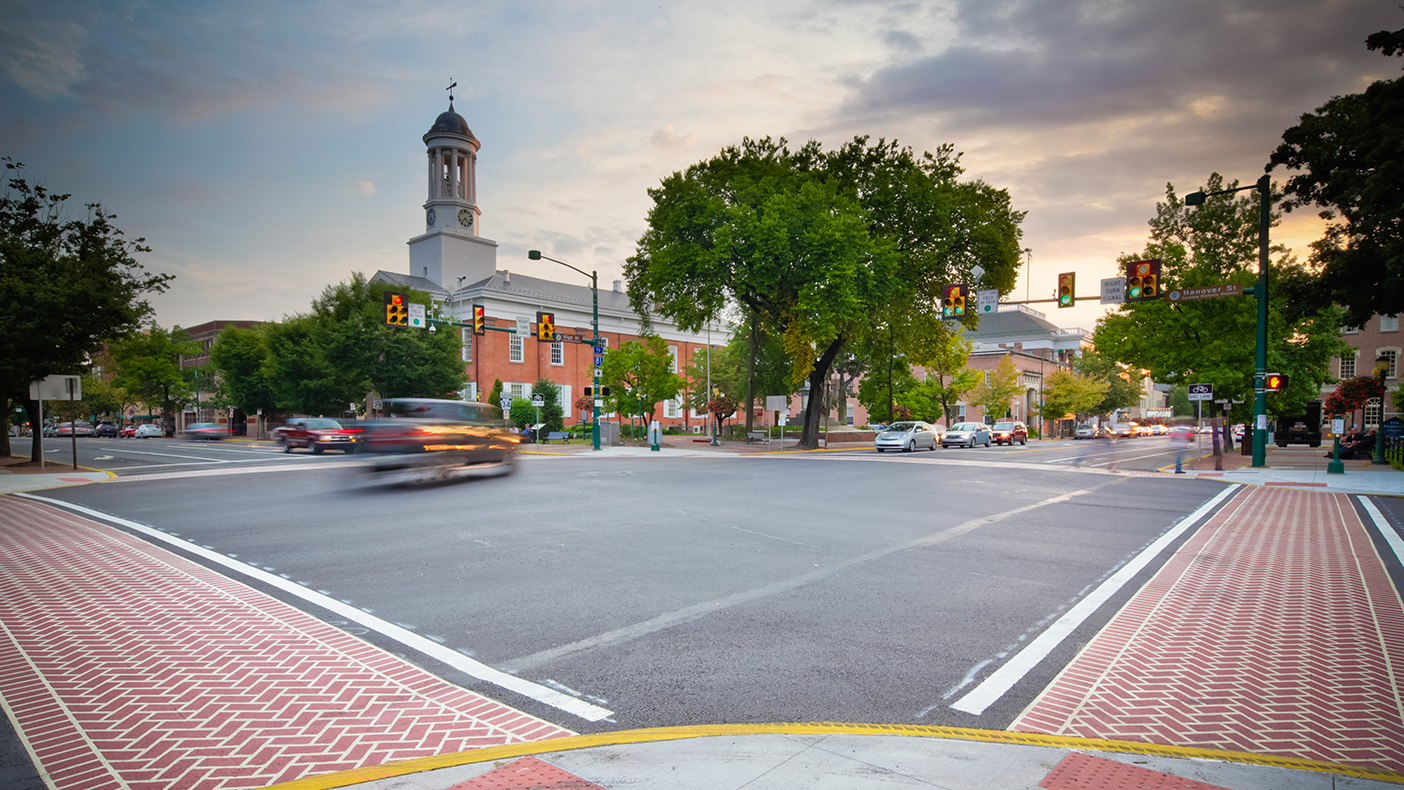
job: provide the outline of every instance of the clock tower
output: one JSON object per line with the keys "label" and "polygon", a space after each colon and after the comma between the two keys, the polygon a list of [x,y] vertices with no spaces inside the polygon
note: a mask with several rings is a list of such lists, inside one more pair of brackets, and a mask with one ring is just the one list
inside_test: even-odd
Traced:
{"label": "clock tower", "polygon": [[480,211],[477,205],[476,160],[480,145],[463,117],[454,111],[451,93],[449,108],[438,116],[431,128],[422,138],[427,150],[428,168],[427,199],[423,205],[425,233],[410,239],[410,275],[426,278],[451,291],[460,285],[478,281],[494,275],[496,267],[496,242],[480,236]]}

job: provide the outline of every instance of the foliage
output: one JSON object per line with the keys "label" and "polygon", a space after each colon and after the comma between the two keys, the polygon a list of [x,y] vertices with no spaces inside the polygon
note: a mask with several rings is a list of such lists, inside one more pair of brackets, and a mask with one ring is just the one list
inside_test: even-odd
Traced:
{"label": "foliage", "polygon": [[[1283,292],[1294,315],[1310,315],[1334,304],[1346,307],[1350,324],[1363,326],[1372,315],[1404,313],[1404,226],[1399,219],[1404,200],[1404,77],[1371,83],[1363,93],[1334,97],[1283,133],[1283,142],[1271,156],[1267,171],[1281,165],[1298,172],[1286,180],[1284,209],[1314,205],[1326,208],[1322,217],[1333,221],[1323,238],[1313,245],[1312,271],[1298,273],[1284,282]],[[1367,47],[1392,57],[1404,51],[1404,30],[1376,32],[1367,39]]]}
{"label": "foliage", "polygon": [[133,399],[125,389],[110,383],[100,376],[84,375],[81,382],[83,412],[94,417],[105,415],[123,417],[127,407],[133,403]]}
{"label": "foliage", "polygon": [[721,395],[705,403],[705,409],[718,423],[732,416],[736,411],[738,407],[738,403],[734,398],[725,395]]}
{"label": "foliage", "polygon": [[1382,397],[1383,389],[1381,381],[1373,376],[1358,376],[1358,377],[1342,380],[1323,403],[1323,411],[1328,414],[1346,414],[1364,408],[1369,400]]}
{"label": "foliage", "polygon": [[1140,402],[1144,386],[1144,378],[1140,371],[1121,364],[1099,351],[1093,350],[1082,353],[1072,361],[1071,366],[1073,370],[1095,381],[1108,383],[1108,388],[1102,401],[1088,411],[1092,414],[1109,414],[1115,411],[1131,408]]}
{"label": "foliage", "polygon": [[1064,415],[1071,414],[1083,419],[1090,414],[1094,408],[1101,404],[1110,388],[1110,383],[1103,380],[1097,380],[1081,372],[1059,369],[1052,372],[1049,376],[1042,395],[1042,414],[1045,419],[1064,419]]}
{"label": "foliage", "polygon": [[917,381],[906,358],[893,355],[882,361],[880,369],[873,370],[859,382],[857,396],[860,404],[868,411],[870,418],[891,422],[895,415],[894,410],[898,403],[904,400],[909,390],[916,386]]}
{"label": "foliage", "polygon": [[[1213,383],[1216,396],[1245,401],[1235,418],[1246,419],[1252,399],[1257,318],[1256,300],[1249,296],[1175,302],[1161,300],[1123,305],[1099,320],[1093,344],[1102,353],[1135,369],[1148,370],[1155,381],[1173,384]],[[1257,275],[1259,203],[1255,193],[1212,196],[1200,207],[1186,207],[1169,184],[1164,202],[1157,204],[1156,216],[1150,221],[1151,237],[1144,252],[1121,256],[1122,263],[1142,259],[1161,259],[1161,290],[1229,283],[1252,286]],[[1269,410],[1276,416],[1296,414],[1306,400],[1314,399],[1329,376],[1329,360],[1345,348],[1339,334],[1340,310],[1330,307],[1292,319],[1285,315],[1278,300],[1270,302],[1267,357],[1269,370],[1289,375],[1290,388],[1270,399]],[[1269,266],[1269,293],[1285,273],[1299,269],[1279,246],[1276,261]],[[1237,188],[1237,181],[1226,184],[1218,174],[1212,174],[1204,191]]]}
{"label": "foliage", "polygon": [[261,409],[270,415],[276,408],[273,388],[265,366],[269,356],[266,333],[268,324],[248,328],[230,326],[222,330],[210,347],[210,366],[217,372],[229,404],[248,414],[255,414]]}
{"label": "foliage", "polygon": [[510,407],[510,423],[519,430],[527,429],[535,423],[535,416],[536,410],[529,398],[513,398]]}
{"label": "foliage", "polygon": [[1188,416],[1193,416],[1195,412],[1194,402],[1191,402],[1188,397],[1188,386],[1182,384],[1174,387],[1168,399],[1168,405],[1172,410],[1172,414],[1177,417]]}
{"label": "foliage", "polygon": [[926,351],[921,363],[935,379],[928,377],[928,382],[936,387],[934,395],[940,406],[940,413],[946,425],[952,424],[958,402],[981,382],[980,373],[967,367],[972,344],[959,334],[950,330],[947,322],[938,322],[938,330],[931,333],[933,341]]}
{"label": "foliage", "polygon": [[[147,273],[135,257],[150,250],[141,238],[128,240],[98,203],[86,204],[83,219],[65,218],[67,194],[57,194],[26,180],[23,165],[6,156],[7,184],[0,201],[0,323],[5,331],[0,334],[0,455],[10,455],[8,423],[11,400],[23,404],[31,422],[37,423],[37,403],[28,398],[29,384],[55,374],[74,374],[106,341],[135,330],[152,311],[144,297],[167,290],[172,275]],[[32,440],[31,457],[38,457],[38,432]]]}
{"label": "foliage", "polygon": [[[818,393],[846,342],[872,331],[884,320],[916,326],[913,309],[931,317],[940,285],[966,275],[976,261],[990,271],[991,282],[1014,282],[1020,214],[1009,209],[1007,194],[978,182],[960,184],[958,159],[947,146],[937,156],[916,154],[896,144],[860,137],[828,155],[813,141],[794,152],[782,141],[748,139],[663,180],[650,194],[649,227],[626,264],[631,302],[642,317],[652,307],[693,332],[735,304],[758,329],[782,340],[790,359],[791,385],[808,378],[810,391]],[[806,408],[801,446],[816,447],[824,398],[811,398]],[[904,339],[919,340],[920,332],[903,332]]]}
{"label": "foliage", "polygon": [[1010,354],[1005,354],[1000,360],[995,370],[985,372],[981,380],[972,391],[968,401],[980,407],[985,421],[1001,418],[1008,413],[1011,400],[1020,394],[1022,390],[1017,369]]}
{"label": "foliage", "polygon": [[500,404],[503,390],[503,383],[501,379],[495,379],[493,387],[486,394],[483,401],[494,405]]}
{"label": "foliage", "polygon": [[110,354],[119,372],[113,382],[123,388],[137,400],[150,406],[160,406],[163,424],[169,428],[174,424],[174,411],[190,401],[192,393],[189,377],[181,370],[181,357],[195,355],[200,351],[198,344],[190,340],[187,331],[177,327],[169,331],[153,324],[146,331],[133,334],[111,344]]}
{"label": "foliage", "polygon": [[545,426],[540,430],[544,433],[564,430],[564,416],[563,405],[560,399],[560,387],[550,380],[542,378],[535,382],[532,392],[543,396],[544,403],[540,410],[540,421]]}
{"label": "foliage", "polygon": [[641,416],[648,422],[653,422],[658,402],[676,397],[684,385],[684,377],[672,372],[672,358],[664,341],[656,335],[649,335],[638,341],[626,341],[617,348],[606,350],[602,372],[602,383],[612,388],[612,397],[620,413],[631,416]]}

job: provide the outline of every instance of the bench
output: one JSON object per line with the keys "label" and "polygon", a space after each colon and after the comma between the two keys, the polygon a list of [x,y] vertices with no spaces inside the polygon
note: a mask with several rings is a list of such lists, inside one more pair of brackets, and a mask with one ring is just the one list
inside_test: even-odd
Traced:
{"label": "bench", "polygon": [[764,431],[748,431],[746,441],[748,444],[762,441],[769,442],[770,438],[768,432]]}
{"label": "bench", "polygon": [[563,431],[554,431],[548,433],[542,443],[549,443],[550,441],[558,439],[565,443],[568,443],[571,437],[571,433]]}

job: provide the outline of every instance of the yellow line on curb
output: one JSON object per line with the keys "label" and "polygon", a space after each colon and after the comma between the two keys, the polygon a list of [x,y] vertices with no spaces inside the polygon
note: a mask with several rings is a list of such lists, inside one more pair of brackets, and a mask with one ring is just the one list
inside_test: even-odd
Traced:
{"label": "yellow line on curb", "polygon": [[898,735],[1083,750],[1189,758],[1321,772],[1404,784],[1404,773],[1293,757],[1135,742],[1047,735],[1031,733],[932,726],[814,722],[790,723],[702,725],[652,728],[570,736],[433,756],[353,769],[269,786],[264,790],[327,790],[430,770],[565,751],[693,738],[771,734],[792,735]]}

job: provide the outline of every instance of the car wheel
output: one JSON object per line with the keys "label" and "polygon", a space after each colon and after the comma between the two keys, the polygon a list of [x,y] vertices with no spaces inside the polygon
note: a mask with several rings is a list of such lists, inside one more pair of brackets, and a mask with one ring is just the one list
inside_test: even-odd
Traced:
{"label": "car wheel", "polygon": [[357,447],[353,444],[349,445],[343,449],[344,454],[355,454]]}
{"label": "car wheel", "polygon": [[884,448],[876,448],[877,452],[880,453],[881,453],[885,452]]}
{"label": "car wheel", "polygon": [[324,452],[324,448],[314,443],[309,443],[313,453],[316,454],[321,454]]}
{"label": "car wheel", "polygon": [[912,442],[908,442],[903,448],[903,452],[910,452],[914,449],[914,445]]}
{"label": "car wheel", "polygon": [[1027,442],[1026,438],[1020,440],[1021,447],[1022,446],[1026,446]]}

